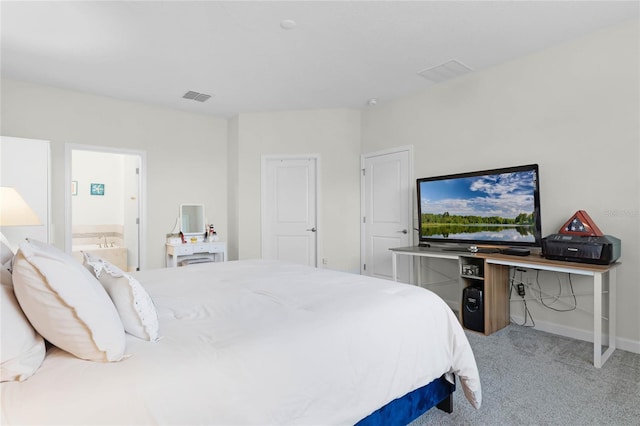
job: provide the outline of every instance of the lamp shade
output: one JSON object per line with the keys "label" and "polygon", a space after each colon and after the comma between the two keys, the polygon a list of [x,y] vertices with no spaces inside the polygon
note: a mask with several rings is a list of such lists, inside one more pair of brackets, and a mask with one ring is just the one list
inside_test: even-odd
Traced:
{"label": "lamp shade", "polygon": [[37,215],[28,205],[19,193],[12,187],[4,187],[0,187],[0,226],[23,226],[40,225],[41,223]]}

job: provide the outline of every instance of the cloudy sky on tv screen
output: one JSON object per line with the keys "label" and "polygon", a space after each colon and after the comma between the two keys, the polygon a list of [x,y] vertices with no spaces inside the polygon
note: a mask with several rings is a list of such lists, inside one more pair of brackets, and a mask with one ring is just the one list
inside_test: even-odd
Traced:
{"label": "cloudy sky on tv screen", "polygon": [[531,214],[534,210],[535,173],[531,171],[525,171],[491,175],[431,181],[425,181],[421,183],[421,213],[428,213],[441,214],[447,212],[451,215],[491,217],[496,216],[513,219],[520,213]]}

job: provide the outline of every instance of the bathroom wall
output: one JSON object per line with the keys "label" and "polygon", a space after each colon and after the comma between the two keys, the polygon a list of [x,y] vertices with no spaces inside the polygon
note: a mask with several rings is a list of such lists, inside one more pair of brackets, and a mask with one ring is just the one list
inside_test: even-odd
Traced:
{"label": "bathroom wall", "polygon": [[[124,198],[123,189],[124,181],[123,177],[124,161],[124,156],[120,154],[107,154],[98,152],[74,150],[72,156],[72,180],[77,182],[77,194],[72,196],[72,212],[74,225],[106,224],[124,224]],[[104,195],[91,195],[90,188],[91,183],[104,184]]]}
{"label": "bathroom wall", "polygon": [[[107,154],[99,152],[75,150],[72,153],[72,180],[75,184],[72,194],[72,247],[86,245],[104,243],[105,239],[110,243],[118,242],[114,245],[122,246],[124,237],[124,203],[123,184],[124,155],[118,154]],[[104,193],[101,195],[91,194],[91,184],[104,185]]]}

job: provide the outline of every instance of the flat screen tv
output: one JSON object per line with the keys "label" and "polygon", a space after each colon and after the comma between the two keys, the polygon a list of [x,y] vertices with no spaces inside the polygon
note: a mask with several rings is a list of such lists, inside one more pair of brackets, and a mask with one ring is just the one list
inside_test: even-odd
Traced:
{"label": "flat screen tv", "polygon": [[527,165],[417,179],[417,189],[420,245],[424,246],[442,243],[453,243],[470,247],[496,246],[537,247],[541,246],[541,230],[538,164]]}

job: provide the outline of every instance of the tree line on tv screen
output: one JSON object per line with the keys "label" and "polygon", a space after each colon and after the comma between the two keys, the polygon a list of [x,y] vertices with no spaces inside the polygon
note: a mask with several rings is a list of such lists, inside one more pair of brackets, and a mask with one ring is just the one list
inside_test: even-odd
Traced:
{"label": "tree line on tv screen", "polygon": [[460,215],[451,215],[447,212],[439,214],[429,213],[423,213],[421,223],[429,226],[438,225],[509,225],[522,226],[533,225],[535,222],[534,213],[520,213],[514,218],[506,218],[498,216],[493,216],[487,217],[471,215],[466,216]]}
{"label": "tree line on tv screen", "polygon": [[524,237],[528,237],[533,234],[535,221],[533,213],[529,214],[521,213],[512,219],[495,216],[488,217],[474,216],[451,215],[447,212],[440,214],[436,214],[428,213],[422,214],[421,229],[421,235],[426,236],[433,236],[440,235],[446,238],[451,234],[476,234],[483,231],[499,232],[506,230],[511,230],[508,232],[514,232]]}
{"label": "tree line on tv screen", "polygon": [[521,213],[512,219],[506,217],[494,216],[464,216],[452,214],[448,212],[442,213],[423,213],[421,223],[432,225],[437,225],[441,224],[446,225],[452,224],[453,225],[532,225],[536,222],[533,213]]}

